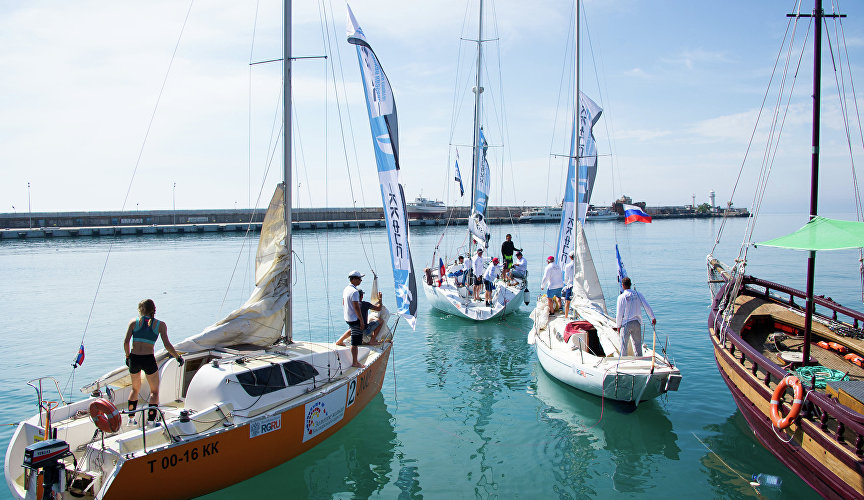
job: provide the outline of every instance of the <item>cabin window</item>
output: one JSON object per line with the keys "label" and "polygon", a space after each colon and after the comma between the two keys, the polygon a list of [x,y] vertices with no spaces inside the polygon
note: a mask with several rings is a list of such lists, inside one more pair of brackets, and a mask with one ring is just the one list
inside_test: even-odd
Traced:
{"label": "cabin window", "polygon": [[272,365],[247,371],[237,374],[237,379],[247,394],[253,397],[257,397],[282,389],[286,387],[282,374],[281,365]]}
{"label": "cabin window", "polygon": [[289,386],[293,386],[301,383],[313,378],[319,373],[316,368],[307,362],[298,360],[286,362],[282,366]]}

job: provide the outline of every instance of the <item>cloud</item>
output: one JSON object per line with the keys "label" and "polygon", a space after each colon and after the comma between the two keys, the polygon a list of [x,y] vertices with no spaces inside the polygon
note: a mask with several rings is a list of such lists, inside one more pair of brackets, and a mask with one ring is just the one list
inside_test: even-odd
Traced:
{"label": "cloud", "polygon": [[626,76],[643,79],[652,79],[654,76],[650,74],[640,68],[634,68],[623,72],[623,75]]}
{"label": "cloud", "polygon": [[716,51],[709,51],[701,49],[689,49],[681,51],[679,54],[669,57],[661,58],[661,61],[667,64],[675,66],[682,66],[688,70],[692,70],[698,65],[705,63],[711,64],[732,62],[731,60],[725,53]]}

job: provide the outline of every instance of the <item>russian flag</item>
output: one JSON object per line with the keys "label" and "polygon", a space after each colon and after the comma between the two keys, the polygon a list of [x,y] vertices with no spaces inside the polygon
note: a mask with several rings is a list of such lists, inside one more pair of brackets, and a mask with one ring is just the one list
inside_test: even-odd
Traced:
{"label": "russian flag", "polygon": [[442,283],[443,278],[444,278],[446,273],[446,269],[442,259],[439,256],[439,275],[438,286],[440,287]]}
{"label": "russian flag", "polygon": [[623,204],[624,213],[625,217],[625,224],[628,224],[632,222],[638,222],[651,223],[653,219],[647,214],[638,206],[632,205]]}
{"label": "russian flag", "polygon": [[83,365],[83,364],[85,357],[85,352],[83,342],[80,346],[75,359],[73,363],[73,368],[77,368],[79,366]]}

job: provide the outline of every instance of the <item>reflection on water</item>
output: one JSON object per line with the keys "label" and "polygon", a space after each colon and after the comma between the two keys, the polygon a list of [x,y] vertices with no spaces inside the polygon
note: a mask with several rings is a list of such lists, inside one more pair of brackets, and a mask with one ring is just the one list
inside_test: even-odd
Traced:
{"label": "reflection on water", "polygon": [[[625,493],[646,492],[655,487],[654,475],[665,473],[660,469],[667,460],[677,461],[681,451],[671,422],[655,401],[643,403],[635,412],[633,406],[605,400],[574,389],[552,378],[537,363],[535,393],[541,404],[539,418],[550,426],[550,459],[555,466],[556,478],[562,489],[581,488],[572,492],[580,496],[597,494],[597,489],[605,490],[607,486],[601,476],[610,476],[614,490]],[[597,481],[597,486],[591,486],[592,481]],[[576,478],[585,482],[580,485]]]}
{"label": "reflection on water", "polygon": [[393,417],[388,410],[382,395],[378,394],[357,417],[333,436],[306,453],[267,472],[228,488],[203,497],[210,499],[282,497],[301,498],[331,498],[344,496],[362,498],[381,495],[388,484],[396,485],[403,495],[414,497],[420,494],[416,467],[412,466],[412,461],[399,454],[399,470],[394,473],[394,461],[399,445],[393,425]]}
{"label": "reflection on water", "polygon": [[426,338],[429,348],[424,355],[428,386],[447,395],[436,410],[440,412],[441,428],[445,432],[454,431],[453,442],[459,448],[453,451],[454,460],[459,455],[469,458],[465,463],[464,478],[473,488],[475,496],[487,498],[508,490],[509,484],[517,475],[509,464],[514,446],[518,448],[510,428],[519,422],[502,420],[502,414],[509,412],[507,401],[521,392],[530,374],[530,368],[526,361],[530,359],[531,351],[525,340],[525,333],[530,327],[530,321],[522,315],[511,315],[502,320],[493,320],[483,323],[471,322],[435,311],[432,321],[436,321],[436,328],[428,330]]}
{"label": "reflection on water", "polygon": [[782,489],[770,488],[759,488],[759,495],[764,498],[789,500],[820,498],[807,484],[775,458],[772,454],[759,443],[740,411],[736,409],[723,423],[703,426],[703,435],[698,437],[712,450],[706,450],[700,461],[713,489],[712,497],[717,498],[728,498],[752,497],[757,494],[749,484],[752,474],[765,473],[782,477]]}

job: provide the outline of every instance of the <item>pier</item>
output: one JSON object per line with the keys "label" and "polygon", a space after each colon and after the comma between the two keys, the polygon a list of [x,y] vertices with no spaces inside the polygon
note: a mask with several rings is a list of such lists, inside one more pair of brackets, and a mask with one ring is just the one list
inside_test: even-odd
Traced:
{"label": "pier", "polygon": [[[201,210],[169,210],[133,211],[0,213],[0,240],[60,238],[71,237],[154,235],[260,231],[264,215],[264,209],[207,209]],[[384,228],[385,223],[383,210],[379,207],[349,208],[294,208],[293,213],[292,230]],[[468,207],[449,207],[446,215],[439,218],[409,219],[410,226],[466,225],[469,212]],[[699,213],[679,207],[648,207],[647,211],[654,219],[718,217],[723,216],[722,210]],[[522,212],[530,208],[519,206],[501,206],[488,208],[487,221],[493,224],[517,223]],[[731,216],[747,216],[747,210],[738,208]]]}

